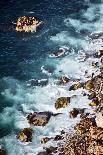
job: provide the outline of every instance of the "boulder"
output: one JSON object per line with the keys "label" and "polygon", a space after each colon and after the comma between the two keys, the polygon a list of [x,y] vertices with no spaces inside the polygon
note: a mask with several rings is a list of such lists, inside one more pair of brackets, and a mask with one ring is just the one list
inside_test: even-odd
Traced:
{"label": "boulder", "polygon": [[25,128],[18,134],[17,138],[22,142],[31,142],[32,140],[32,129],[30,128]]}
{"label": "boulder", "polygon": [[69,82],[70,80],[68,77],[64,76],[60,78],[59,84],[65,84]]}
{"label": "boulder", "polygon": [[99,50],[95,52],[97,53],[94,54],[94,57],[99,58],[103,56],[103,50]]}
{"label": "boulder", "polygon": [[0,155],[6,155],[6,151],[4,149],[0,148]]}
{"label": "boulder", "polygon": [[28,120],[30,124],[34,125],[35,126],[45,126],[48,122],[50,120],[51,116],[55,116],[60,114],[58,113],[59,114],[54,114],[50,112],[33,112],[35,113],[30,113],[27,117]]}
{"label": "boulder", "polygon": [[84,88],[89,91],[92,91],[94,87],[93,81],[92,80],[88,80],[84,85]]}
{"label": "boulder", "polygon": [[53,138],[45,137],[41,139],[41,143],[44,144],[51,140]]}
{"label": "boulder", "polygon": [[100,102],[99,102],[97,97],[95,97],[95,98],[91,100],[93,101],[88,104],[91,106],[98,106]]}
{"label": "boulder", "polygon": [[78,114],[83,114],[85,109],[73,108],[73,110],[69,112],[70,116],[70,118],[74,118],[77,117]]}
{"label": "boulder", "polygon": [[40,24],[42,23],[33,17],[22,16],[24,17],[19,17],[17,21],[16,27],[16,31],[21,32],[36,32],[36,30],[38,27],[38,26],[42,25]]}
{"label": "boulder", "polygon": [[73,85],[69,88],[69,91],[74,90],[76,90],[82,87],[83,86],[82,83],[79,82]]}
{"label": "boulder", "polygon": [[70,97],[60,97],[60,99],[59,97],[55,103],[55,107],[56,109],[65,108],[69,105],[67,104],[70,103]]}

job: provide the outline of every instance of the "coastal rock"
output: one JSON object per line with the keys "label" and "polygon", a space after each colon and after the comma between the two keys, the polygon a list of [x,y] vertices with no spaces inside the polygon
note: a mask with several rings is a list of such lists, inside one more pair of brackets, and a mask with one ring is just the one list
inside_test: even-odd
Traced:
{"label": "coastal rock", "polygon": [[51,116],[55,116],[59,114],[54,114],[50,112],[33,112],[35,113],[30,113],[27,117],[28,120],[30,124],[33,124],[35,126],[45,126],[48,122],[50,120]]}
{"label": "coastal rock", "polygon": [[65,84],[69,82],[70,80],[68,77],[64,76],[60,78],[59,84]]}
{"label": "coastal rock", "polygon": [[94,144],[94,141],[90,143],[88,150],[88,155],[102,155],[103,153],[103,145],[100,144],[96,142]]}
{"label": "coastal rock", "polygon": [[96,51],[97,52],[93,55],[97,58],[99,58],[103,56],[103,50],[100,50]]}
{"label": "coastal rock", "polygon": [[94,87],[93,81],[92,80],[88,80],[84,85],[84,88],[89,91],[92,91]]}
{"label": "coastal rock", "polygon": [[41,139],[41,143],[44,144],[51,140],[53,138],[45,137]]}
{"label": "coastal rock", "polygon": [[21,142],[31,142],[32,140],[32,129],[30,128],[24,128],[19,134],[17,137]]}
{"label": "coastal rock", "polygon": [[73,108],[73,110],[69,112],[70,116],[70,118],[74,118],[77,117],[78,114],[83,114],[84,113],[84,109]]}
{"label": "coastal rock", "polygon": [[56,135],[54,139],[54,141],[64,140],[63,139],[65,138],[61,135]]}
{"label": "coastal rock", "polygon": [[91,106],[98,106],[99,104],[98,98],[96,96],[93,100],[92,98],[92,102],[88,104]]}
{"label": "coastal rock", "polygon": [[96,118],[95,119],[97,126],[98,127],[103,128],[103,113],[99,112],[101,113],[96,114]]}
{"label": "coastal rock", "polygon": [[89,100],[96,98],[96,93],[94,92],[90,93],[92,94],[88,94],[88,99],[91,99]]}
{"label": "coastal rock", "polygon": [[6,155],[6,151],[4,149],[0,148],[0,155]]}
{"label": "coastal rock", "polygon": [[16,31],[21,32],[36,32],[37,27],[41,25],[41,22],[40,22],[36,19],[34,17],[30,17],[24,16],[23,17],[19,17],[17,21],[16,27]]}
{"label": "coastal rock", "polygon": [[73,85],[69,88],[69,91],[74,90],[76,90],[82,87],[82,84],[79,82]]}
{"label": "coastal rock", "polygon": [[43,79],[39,80],[35,79],[31,79],[30,81],[29,79],[27,86],[31,87],[36,86],[42,86],[42,87],[47,85],[48,83],[48,79]]}
{"label": "coastal rock", "polygon": [[55,104],[55,107],[56,109],[65,108],[69,105],[67,104],[70,103],[70,97],[62,97],[58,98]]}

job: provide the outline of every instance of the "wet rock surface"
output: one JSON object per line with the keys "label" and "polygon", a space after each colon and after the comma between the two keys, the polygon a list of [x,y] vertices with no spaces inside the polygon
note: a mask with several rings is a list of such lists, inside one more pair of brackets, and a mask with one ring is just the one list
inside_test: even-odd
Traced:
{"label": "wet rock surface", "polygon": [[6,155],[6,151],[4,149],[0,148],[0,155]]}
{"label": "wet rock surface", "polygon": [[30,113],[27,117],[29,123],[34,125],[35,126],[45,126],[48,122],[52,116],[60,115],[58,114],[60,113],[54,114],[50,112],[33,112],[35,113]]}
{"label": "wet rock surface", "polygon": [[26,128],[24,129],[18,134],[17,138],[22,142],[32,142],[32,132],[33,132],[31,128]]}
{"label": "wet rock surface", "polygon": [[83,114],[85,110],[86,109],[73,108],[73,110],[69,112],[69,114],[70,118],[74,118],[77,117],[78,114]]}
{"label": "wet rock surface", "polygon": [[19,17],[17,21],[16,27],[16,31],[21,32],[36,32],[37,27],[41,25],[41,22],[40,22],[36,19],[34,17],[30,17],[24,16],[23,17]]}
{"label": "wet rock surface", "polygon": [[66,108],[70,102],[70,97],[60,97],[60,99],[59,97],[55,103],[55,108],[58,109],[62,108]]}

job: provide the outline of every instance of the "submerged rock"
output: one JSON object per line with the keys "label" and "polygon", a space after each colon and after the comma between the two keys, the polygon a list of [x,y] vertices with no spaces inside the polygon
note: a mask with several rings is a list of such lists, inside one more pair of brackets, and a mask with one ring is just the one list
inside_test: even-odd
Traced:
{"label": "submerged rock", "polygon": [[60,78],[59,84],[65,84],[69,82],[70,80],[68,77],[64,76]]}
{"label": "submerged rock", "polygon": [[69,105],[67,104],[70,103],[70,97],[60,97],[60,99],[59,97],[55,103],[55,108],[57,109],[61,108],[65,108]]}
{"label": "submerged rock", "polygon": [[70,113],[70,117],[73,118],[77,117],[78,114],[83,114],[85,109],[72,108],[74,109],[68,113]]}
{"label": "submerged rock", "polygon": [[17,138],[22,142],[31,142],[32,140],[32,132],[33,132],[31,128],[25,128],[18,134]]}
{"label": "submerged rock", "polygon": [[100,102],[99,102],[97,97],[95,97],[95,98],[91,100],[93,101],[88,104],[91,106],[98,106]]}
{"label": "submerged rock", "polygon": [[103,56],[103,50],[99,50],[95,52],[97,53],[94,54],[94,57],[99,58]]}
{"label": "submerged rock", "polygon": [[84,88],[89,91],[92,91],[94,87],[93,81],[92,80],[88,80],[84,85]]}
{"label": "submerged rock", "polygon": [[6,151],[4,149],[0,148],[0,155],[6,155]]}
{"label": "submerged rock", "polygon": [[82,87],[84,85],[79,82],[73,85],[69,88],[69,91],[74,90],[76,90]]}
{"label": "submerged rock", "polygon": [[36,30],[38,27],[39,26],[40,26],[42,22],[39,21],[33,17],[22,16],[24,17],[19,17],[17,21],[16,27],[16,31],[23,32],[36,32]]}
{"label": "submerged rock", "polygon": [[46,86],[48,83],[48,79],[43,79],[39,80],[35,79],[31,79],[30,81],[29,79],[27,86],[31,87],[34,86]]}
{"label": "submerged rock", "polygon": [[45,126],[48,122],[50,120],[51,116],[55,116],[60,114],[58,113],[59,114],[54,114],[50,112],[33,112],[35,113],[30,113],[27,117],[28,120],[30,124],[33,124],[35,126]]}
{"label": "submerged rock", "polygon": [[44,144],[51,140],[52,139],[54,138],[45,137],[41,139],[41,143]]}

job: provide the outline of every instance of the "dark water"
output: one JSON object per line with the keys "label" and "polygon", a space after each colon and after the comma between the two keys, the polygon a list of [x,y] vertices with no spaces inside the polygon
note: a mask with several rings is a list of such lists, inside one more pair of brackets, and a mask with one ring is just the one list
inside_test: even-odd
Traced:
{"label": "dark water", "polygon": [[[30,74],[28,73],[34,72],[40,72],[39,67],[40,69],[40,64],[45,58],[50,50],[58,48],[59,47],[55,47],[55,45],[51,45],[51,47],[47,45],[47,42],[51,35],[55,35],[59,32],[67,29],[66,28],[63,24],[62,26],[63,19],[65,19],[68,15],[72,16],[76,14],[78,15],[80,10],[87,9],[88,5],[81,0],[62,0],[56,1],[58,0],[52,0],[52,2],[51,2],[47,0],[39,1],[41,0],[30,0],[32,1],[26,0],[17,1],[15,0],[3,1],[1,0],[0,3],[1,8],[0,9],[0,14],[2,14],[0,17],[1,28],[0,31],[0,63],[0,77],[7,76],[12,76],[21,80],[24,80],[30,78]],[[18,17],[23,15],[34,16],[35,16],[41,19],[44,23],[42,27],[37,34],[21,34],[16,32],[14,28],[12,22],[14,22],[15,23]],[[32,60],[36,67],[34,69],[32,66]]]}
{"label": "dark water", "polygon": [[[98,8],[98,4],[102,4],[102,0],[41,0],[1,0],[0,3],[0,64],[0,137],[8,136],[9,134],[14,133],[19,129],[15,127],[15,120],[16,118],[15,113],[22,112],[21,104],[27,102],[31,104],[35,100],[31,101],[27,95],[29,89],[25,90],[24,86],[27,80],[33,79],[40,79],[44,78],[49,79],[48,75],[41,72],[41,66],[45,66],[51,70],[54,71],[56,67],[56,61],[52,60],[53,59],[48,60],[48,55],[53,51],[57,50],[63,45],[68,46],[76,52],[80,49],[84,49],[79,46],[83,42],[81,41],[85,41],[85,37],[89,35],[93,30],[98,29],[98,25],[94,25],[96,22],[97,24],[100,17],[100,5]],[[15,24],[17,20],[20,16],[25,16],[23,15],[29,16],[33,16],[43,21],[43,24],[39,30],[35,33],[19,33],[15,31]],[[91,5],[95,6],[93,13],[93,15],[90,11],[90,20],[82,15],[88,10]],[[60,41],[51,41],[51,37],[57,36],[63,32],[64,36],[60,36]],[[67,26],[64,22],[68,17],[74,20]],[[76,24],[77,21],[82,22],[82,24],[90,24],[83,27],[80,22]],[[12,154],[10,155],[20,155],[18,150],[18,153]],[[32,89],[30,93],[31,95],[33,90]],[[67,42],[66,39],[66,33],[67,34]],[[12,147],[12,141],[10,145]],[[9,148],[8,144],[6,147]],[[70,36],[69,41],[68,40]]]}

